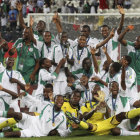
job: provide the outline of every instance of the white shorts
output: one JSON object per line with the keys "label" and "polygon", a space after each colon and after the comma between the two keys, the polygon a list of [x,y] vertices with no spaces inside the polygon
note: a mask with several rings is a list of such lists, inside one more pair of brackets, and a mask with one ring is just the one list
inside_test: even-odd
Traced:
{"label": "white shorts", "polygon": [[31,116],[27,114],[23,113],[22,114],[22,119],[20,122],[19,120],[18,127],[24,129],[20,131],[21,133],[21,137],[37,137],[44,136],[41,132],[41,126],[40,121],[38,116]]}
{"label": "white shorts", "polygon": [[130,131],[135,130],[138,125],[138,123],[134,126],[135,125],[131,125],[130,120],[131,119],[125,119],[127,120],[123,120],[118,126],[120,128],[124,130]]}
{"label": "white shorts", "polygon": [[54,96],[59,95],[57,94],[63,95],[67,94],[66,93],[67,82],[65,81],[54,81],[53,92],[54,90]]}

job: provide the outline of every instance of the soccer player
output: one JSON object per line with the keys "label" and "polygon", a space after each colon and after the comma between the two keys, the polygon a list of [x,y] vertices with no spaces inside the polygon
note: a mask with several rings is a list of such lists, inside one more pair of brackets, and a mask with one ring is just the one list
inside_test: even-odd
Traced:
{"label": "soccer player", "polygon": [[[85,129],[93,133],[94,134],[102,135],[107,134],[109,134],[111,129],[112,129],[119,125],[123,120],[128,119],[132,119],[140,115],[140,108],[136,108],[138,109],[134,109],[127,112],[122,112],[105,120],[98,122],[93,123],[89,123],[82,121],[81,121],[77,118],[73,117],[71,113],[67,112],[66,111],[66,115],[68,119],[73,121],[77,124],[84,129]],[[93,110],[96,111],[98,108],[97,107]]]}
{"label": "soccer player", "polygon": [[[88,57],[90,58],[92,50],[91,48],[93,47],[91,46],[90,45],[88,49],[87,47],[86,40],[86,36],[82,34],[82,35],[79,36],[78,40],[78,44],[74,45],[73,48],[73,52],[74,66],[73,65],[71,71],[75,71],[81,68],[82,68],[82,62],[84,58]],[[97,50],[110,40],[114,35],[114,28],[110,33],[108,37],[104,40],[96,45],[94,49]],[[93,58],[93,53],[92,56]]]}
{"label": "soccer player", "polygon": [[[56,97],[55,96],[54,105],[49,103],[45,106],[40,115],[41,116],[31,116],[23,113],[11,112],[0,112],[0,116],[11,118],[12,117],[17,120],[18,120],[19,128],[20,126],[24,129],[23,130],[14,132],[5,132],[0,133],[0,137],[35,137],[48,136],[51,131],[55,131],[61,136],[66,136],[70,131],[66,126],[66,118],[64,114],[61,110],[64,100],[62,95],[58,95]],[[4,116],[1,114],[5,114]]]}
{"label": "soccer player", "polygon": [[[106,102],[109,107],[111,112],[110,111],[111,116],[119,114],[121,112],[125,112],[130,110],[133,105],[134,107],[138,104],[139,100],[135,100],[132,98],[125,96],[126,97],[120,95],[119,88],[119,84],[115,81],[114,81],[109,84],[109,86],[110,92],[108,97],[106,101]],[[128,120],[123,120],[117,127],[112,129],[111,131],[113,135],[119,135],[123,136],[134,135],[139,135],[139,132],[132,132],[132,130],[133,130],[137,127],[139,119],[139,117],[136,117],[136,118]]]}
{"label": "soccer player", "polygon": [[13,55],[17,50],[17,68],[16,68],[20,73],[21,71],[21,73],[24,78],[26,83],[28,83],[32,81],[33,82],[34,82],[37,75],[36,74],[38,70],[39,64],[39,54],[38,50],[35,46],[33,40],[34,42],[34,40],[33,36],[29,27],[25,28],[25,29],[23,33],[23,37],[18,39],[17,40],[10,51],[9,52],[10,55]]}
{"label": "soccer player", "polygon": [[[115,32],[115,34],[113,38],[108,41],[105,45],[105,46],[107,49],[107,51],[113,61],[116,62],[118,57],[118,39],[119,35],[121,32],[123,25],[124,21],[124,17],[125,13],[123,8],[122,7],[118,5],[118,7],[117,5],[119,11],[121,15],[121,18],[120,23],[118,28]],[[108,25],[103,25],[101,28],[101,32],[103,39],[103,40],[108,37],[110,29]],[[100,49],[101,55],[101,59],[100,70],[101,70],[106,59],[106,57],[103,51],[102,50],[102,46]]]}
{"label": "soccer player", "polygon": [[[90,101],[89,99],[89,101],[84,104],[86,105],[81,106],[81,110],[80,108],[81,114],[82,114],[84,119],[85,119],[87,123],[93,123],[103,121],[105,116],[109,117],[108,116],[109,110],[107,106],[107,104],[106,106],[104,102],[101,107],[97,107],[99,108],[95,110],[96,107],[100,105],[98,104],[100,104],[98,99],[98,95],[101,90],[100,86],[97,83],[93,88],[91,92],[92,92],[92,97]],[[104,93],[100,93],[103,95],[103,101],[105,97],[105,94]]]}
{"label": "soccer player", "polygon": [[[43,41],[43,35],[46,28],[46,24],[43,20],[39,20],[39,22],[38,22],[36,27],[37,31],[33,31],[34,37],[36,40]],[[20,2],[17,3],[17,8],[19,12],[19,20],[20,26],[24,29],[27,27],[24,22],[22,12],[22,3]],[[30,17],[30,25],[31,29],[34,23],[33,19],[34,18]],[[54,42],[55,38],[52,34],[51,38]]]}
{"label": "soccer player", "polygon": [[139,97],[137,89],[136,74],[134,70],[130,66],[132,60],[130,56],[126,55],[122,57],[120,62],[122,66],[121,81],[122,95],[125,96],[132,98],[136,100],[140,98]]}
{"label": "soccer player", "polygon": [[[6,63],[6,67],[7,68],[3,69],[4,70],[0,72],[0,82],[2,87],[6,89],[7,89],[8,86],[12,92],[13,91],[14,93],[18,93],[18,85],[20,85],[24,87],[22,89],[26,88],[23,85],[25,85],[25,82],[22,76],[19,71],[13,70],[14,62],[14,58],[10,57],[8,59],[7,57]],[[0,96],[4,99],[7,104],[12,104],[12,102],[16,103],[17,107],[17,110],[14,111],[17,111],[19,112],[20,111],[19,109],[17,99],[16,101],[12,100],[12,96],[8,94],[3,91],[0,91]],[[18,79],[19,82],[15,83],[14,82],[13,83],[14,79]]]}
{"label": "soccer player", "polygon": [[128,51],[128,55],[131,57],[132,61],[130,65],[130,67],[132,67],[136,73],[136,76],[138,88],[138,93],[140,90],[140,79],[139,81],[140,77],[140,72],[139,68],[140,64],[140,56],[139,58],[140,50],[140,36],[136,37],[136,38],[135,42],[128,41],[124,39],[124,35],[125,36],[127,32],[131,31],[131,30],[128,26],[120,35],[118,39],[122,45],[123,44],[125,46],[127,46]]}
{"label": "soccer player", "polygon": [[[93,77],[97,71],[98,72],[96,65],[94,68],[93,68],[91,60],[89,57],[88,57],[84,58],[84,59],[82,63],[82,68],[72,72],[72,76],[73,75],[79,79],[83,76],[81,75],[86,75],[89,79],[92,75]],[[97,62],[96,59],[95,61]]]}
{"label": "soccer player", "polygon": [[[71,112],[73,115],[74,116],[80,118],[80,114],[79,113],[80,107],[79,103],[81,98],[81,92],[77,90],[74,90],[71,95],[70,98],[70,100],[66,102],[64,102],[63,106],[61,108],[64,113],[67,111]],[[71,126],[75,128],[76,126],[72,123],[70,123]]]}
{"label": "soccer player", "polygon": [[50,72],[50,68],[52,67],[51,61],[50,60],[46,58],[42,58],[40,61],[40,68],[41,68],[39,72],[38,87],[35,93],[36,98],[38,98],[42,100],[43,100],[43,89],[47,82],[48,83],[53,83],[53,79],[54,80],[57,78],[61,68],[65,63],[66,59],[62,58],[64,59],[61,59],[54,72]]}

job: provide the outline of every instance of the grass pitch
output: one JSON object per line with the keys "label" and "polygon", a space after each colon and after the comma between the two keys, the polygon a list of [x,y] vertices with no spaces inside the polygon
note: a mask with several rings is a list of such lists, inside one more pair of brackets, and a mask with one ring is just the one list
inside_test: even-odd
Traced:
{"label": "grass pitch", "polygon": [[[10,140],[24,140],[22,139],[29,140],[139,140],[140,138],[140,136],[113,136],[109,135],[101,136],[95,136],[89,133],[87,132],[89,131],[79,130],[75,130],[77,131],[73,131],[73,133],[66,137],[54,136],[43,137],[37,138],[10,138]],[[3,140],[9,140],[9,138],[3,138]],[[0,138],[0,140],[2,140],[2,138]]]}

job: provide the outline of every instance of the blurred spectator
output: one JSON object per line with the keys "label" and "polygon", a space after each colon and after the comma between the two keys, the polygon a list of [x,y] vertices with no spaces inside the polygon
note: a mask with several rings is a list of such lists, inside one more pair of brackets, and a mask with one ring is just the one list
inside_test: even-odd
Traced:
{"label": "blurred spectator", "polygon": [[5,12],[4,14],[3,12],[1,19],[1,31],[6,31],[7,19]]}
{"label": "blurred spectator", "polygon": [[16,9],[16,6],[17,0],[12,0],[8,1],[10,2],[10,7],[14,7],[12,8]]}
{"label": "blurred spectator", "polygon": [[64,1],[61,9],[61,13],[68,13],[68,7],[66,6],[66,2]]}
{"label": "blurred spectator", "polygon": [[124,8],[128,9],[131,8],[132,3],[131,0],[125,0],[124,3]]}
{"label": "blurred spectator", "polygon": [[78,13],[82,13],[83,11],[83,6],[82,2],[79,2],[78,11]]}
{"label": "blurred spectator", "polygon": [[90,13],[95,13],[95,8],[94,3],[91,4]]}
{"label": "blurred spectator", "polygon": [[88,1],[87,1],[83,8],[83,13],[90,13],[90,9],[91,7]]}
{"label": "blurred spectator", "polygon": [[43,8],[44,5],[44,1],[40,0],[37,0],[37,7],[39,8]]}
{"label": "blurred spectator", "polygon": [[69,7],[70,13],[77,13],[78,11],[78,10],[75,6],[74,8],[74,4],[71,2],[70,1],[67,5],[68,9]]}
{"label": "blurred spectator", "polygon": [[99,0],[93,0],[93,4],[95,9],[95,13],[97,13],[99,5]]}
{"label": "blurred spectator", "polygon": [[28,13],[33,13],[34,4],[32,0],[29,0],[28,3]]}
{"label": "blurred spectator", "polygon": [[15,8],[11,6],[11,10],[10,10],[8,15],[8,19],[10,23],[10,28],[11,30],[15,30],[17,25],[17,18],[18,14],[17,10],[13,9]]}
{"label": "blurred spectator", "polygon": [[27,2],[25,1],[23,2],[22,13],[24,18],[26,18],[27,12]]}
{"label": "blurred spectator", "polygon": [[44,9],[43,10],[44,13],[50,13],[50,8],[46,2]]}
{"label": "blurred spectator", "polygon": [[109,0],[100,0],[100,6],[99,4],[100,8],[100,9],[104,10],[102,9],[108,9],[109,8],[108,1]]}

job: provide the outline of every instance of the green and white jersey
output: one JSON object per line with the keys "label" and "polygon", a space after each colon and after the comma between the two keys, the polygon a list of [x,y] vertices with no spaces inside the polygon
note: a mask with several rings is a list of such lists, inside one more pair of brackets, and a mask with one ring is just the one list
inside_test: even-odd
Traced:
{"label": "green and white jersey", "polygon": [[41,59],[42,58],[49,58],[52,52],[53,48],[54,44],[55,45],[57,44],[53,41],[51,41],[51,46],[47,46],[44,41],[40,41],[36,40],[37,41],[37,45],[36,46],[39,51]]}
{"label": "green and white jersey", "polygon": [[[48,133],[52,130],[57,129],[61,137],[62,136],[66,136],[68,133],[67,124],[66,126],[67,122],[66,124],[66,119],[65,115],[63,111],[57,112],[55,112],[53,108],[54,106],[53,104],[49,104],[45,106],[43,110],[42,110],[40,115],[39,118],[41,122],[42,128],[43,129],[39,131],[41,131],[47,135],[48,135]],[[55,117],[56,116],[54,119],[54,125],[53,122],[53,112]]]}
{"label": "green and white jersey", "polygon": [[54,72],[52,73],[49,72],[45,69],[40,69],[39,74],[38,83],[38,87],[35,93],[35,95],[38,99],[38,95],[40,99],[44,99],[43,96],[43,91],[44,87],[47,83],[51,83],[52,85],[54,79],[55,80],[57,77],[59,75]]}
{"label": "green and white jersey", "polygon": [[[67,128],[66,122],[66,118],[63,112],[62,111],[58,112],[54,111],[54,105],[49,102],[46,101],[42,102],[35,99],[31,99],[32,97],[31,95],[27,95],[28,97],[25,96],[26,101],[27,100],[32,100],[32,104],[36,104],[37,105],[41,108],[40,115],[41,116],[32,116],[28,115],[26,118],[25,122],[23,123],[19,121],[19,127],[24,129],[23,130],[23,131],[27,129],[32,132],[31,133],[29,136],[27,131],[27,137],[32,136],[36,137],[45,136],[47,136],[48,135],[50,131],[56,129],[60,135],[61,136],[66,136],[68,133],[69,132]],[[24,113],[23,115],[25,116]],[[21,132],[22,134],[22,131]]]}
{"label": "green and white jersey", "polygon": [[[56,44],[53,48],[53,50],[49,58],[49,59],[54,61],[54,62],[58,64],[59,63],[61,59],[66,57],[67,53],[69,54],[69,59],[73,58],[72,57],[72,50],[69,46],[69,48],[65,48],[59,44],[57,46]],[[62,68],[59,73],[57,79],[54,81],[66,81],[66,76],[63,68]],[[53,66],[53,70],[57,69],[55,68],[57,67]],[[67,66],[67,63],[65,63],[65,66]]]}
{"label": "green and white jersey", "polygon": [[114,99],[112,98],[112,94],[110,93],[106,101],[107,104],[111,110],[111,116],[113,116],[119,114],[121,112],[126,112],[130,110],[130,98],[128,97],[123,97],[119,95],[119,92],[116,99]]}
{"label": "green and white jersey", "polygon": [[0,98],[0,107],[1,107],[0,111],[8,111],[9,110],[9,106],[1,96]]}
{"label": "green and white jersey", "polygon": [[137,84],[140,85],[140,50],[136,50],[134,47],[134,42],[127,41],[127,44],[128,54],[131,58],[132,60],[130,65],[134,70],[136,74]]}
{"label": "green and white jersey", "polygon": [[[95,48],[96,46],[99,42],[100,41],[96,38],[88,37],[86,41],[87,48],[88,48],[90,52],[90,47]],[[73,44],[76,44],[74,45],[78,44],[78,39],[75,39]]]}
{"label": "green and white jersey", "polygon": [[[7,89],[9,87],[11,91],[16,92],[14,93],[18,93],[18,87],[17,83],[12,83],[8,80],[11,78],[14,78],[19,80],[22,84],[25,84],[24,78],[22,76],[19,71],[14,70],[10,71],[5,68],[6,69],[2,69],[4,70],[0,72],[0,85],[2,85],[2,87]],[[3,91],[0,91],[0,96],[7,96],[11,97],[12,96],[7,93]]]}
{"label": "green and white jersey", "polygon": [[121,72],[117,73],[112,77],[110,76],[109,72],[107,73],[107,77],[106,81],[107,83],[111,83],[112,81],[116,81],[119,85],[119,89],[121,89]]}
{"label": "green and white jersey", "polygon": [[4,59],[5,51],[4,53],[3,49],[0,49],[0,62],[3,63]]}
{"label": "green and white jersey", "polygon": [[[34,38],[39,41],[44,41],[43,36],[38,33],[38,31],[34,31],[33,34],[34,34]],[[55,40],[55,36],[53,35],[51,35],[51,40],[55,42],[57,42]]]}
{"label": "green and white jersey", "polygon": [[79,50],[78,47],[78,45],[77,45],[73,47],[73,52],[74,66],[72,66],[71,71],[75,71],[82,68],[82,63],[85,58],[88,57],[90,58],[91,55],[87,47],[83,47],[83,48]]}
{"label": "green and white jersey", "polygon": [[[115,33],[115,34],[113,38],[111,39],[104,45],[107,49],[107,51],[111,59],[115,62],[116,62],[119,55],[118,48],[118,44],[119,44],[118,40],[118,36],[119,36],[116,30]],[[102,49],[103,47],[100,48],[101,55],[101,59],[100,70],[101,70],[105,61],[107,60],[105,55]],[[104,41],[102,40],[104,39],[100,40],[100,41]]]}
{"label": "green and white jersey", "polygon": [[90,67],[89,73],[88,73],[82,68],[75,71],[72,71],[72,74],[79,79],[84,75],[88,77],[88,78],[93,77],[95,76],[95,72],[93,67]]}
{"label": "green and white jersey", "polygon": [[31,42],[30,46],[26,46],[24,40],[21,38],[19,38],[15,43],[13,46],[16,48],[17,52],[17,64],[16,69],[21,72],[21,73],[25,79],[26,83],[30,82],[29,81],[29,76],[33,71],[36,64],[36,60],[40,59],[39,58],[39,52],[38,50],[32,42]]}
{"label": "green and white jersey", "polygon": [[125,79],[126,89],[124,92],[122,89],[122,94],[120,95],[130,97],[134,99],[135,101],[139,99],[138,91],[137,90],[136,75],[135,71],[130,67],[129,66],[126,68],[125,75]]}

